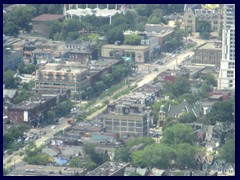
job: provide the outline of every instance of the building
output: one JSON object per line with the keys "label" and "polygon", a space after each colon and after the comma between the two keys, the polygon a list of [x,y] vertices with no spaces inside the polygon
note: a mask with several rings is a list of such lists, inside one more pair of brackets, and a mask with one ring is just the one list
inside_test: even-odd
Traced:
{"label": "building", "polygon": [[102,46],[102,54],[101,52],[102,57],[123,58],[121,57],[130,57],[132,61],[136,62],[141,63],[149,62],[149,46],[140,46],[122,45],[111,45],[110,44]]}
{"label": "building", "polygon": [[104,114],[103,119],[104,128],[105,128],[107,132],[115,133],[119,135],[120,138],[128,137],[129,136],[133,136],[140,137],[147,136],[148,132],[147,126],[148,128],[147,121],[147,114],[139,113],[132,113],[128,112],[130,111],[126,106],[122,107],[121,106],[117,106],[118,110],[121,109],[122,112],[114,113]]}
{"label": "building", "polygon": [[161,105],[159,113],[159,122],[158,126],[162,126],[161,127],[164,125],[166,118],[166,110],[164,105]]}
{"label": "building", "polygon": [[90,80],[88,76],[88,69],[75,64],[56,64],[52,63],[51,65],[50,63],[45,66],[37,70],[36,75],[37,79],[35,84],[35,88],[38,89],[45,88],[50,89],[48,88],[55,89],[71,89],[71,93],[75,93],[79,94],[84,88],[89,86],[90,84]]}
{"label": "building", "polygon": [[148,36],[153,36],[158,37],[158,44],[161,48],[163,44],[172,37],[173,37],[174,33],[174,29],[175,27],[165,25],[151,24],[146,24],[145,27],[145,31]]}
{"label": "building", "polygon": [[206,21],[210,22],[211,26],[211,31],[214,32],[219,32],[221,28],[222,20],[222,6],[218,4],[214,4],[216,5],[212,7],[214,8],[206,8],[206,6],[199,4],[191,4],[189,5],[185,5],[183,20],[184,26],[189,28],[191,29],[193,33],[197,32],[196,28],[198,21]]}
{"label": "building", "polygon": [[95,48],[94,43],[93,45],[90,41],[74,40],[76,41],[72,41],[66,42],[66,49],[68,50],[67,55],[67,56],[71,61],[78,62],[85,64],[89,62],[89,61],[94,59],[98,59],[97,49]]}
{"label": "building", "polygon": [[52,14],[42,14],[42,15],[35,17],[32,19],[32,28],[34,32],[41,34],[45,36],[48,36],[49,32],[50,28],[49,30],[51,24],[56,21],[62,21],[64,19],[64,15]]}
{"label": "building", "polygon": [[227,4],[223,6],[223,19],[222,40],[222,57],[219,74],[218,85],[218,89],[235,89],[235,4]]}
{"label": "building", "polygon": [[23,44],[22,40],[18,38],[14,38],[5,36],[2,37],[4,37],[3,44],[3,70],[6,69],[15,70],[18,64],[22,61],[23,55]]}
{"label": "building", "polygon": [[211,64],[217,66],[215,67],[220,67],[220,63],[222,58],[222,43],[220,42],[209,42],[199,47],[195,50],[192,62],[194,63],[201,64]]}
{"label": "building", "polygon": [[90,172],[87,173],[86,176],[123,176],[124,174],[124,170],[128,165],[129,167],[129,163],[117,162],[110,162],[108,161],[106,162]]}

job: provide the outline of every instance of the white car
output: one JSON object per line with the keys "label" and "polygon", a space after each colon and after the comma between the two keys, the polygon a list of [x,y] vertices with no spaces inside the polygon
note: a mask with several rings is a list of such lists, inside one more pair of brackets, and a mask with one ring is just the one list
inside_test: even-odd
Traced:
{"label": "white car", "polygon": [[55,129],[56,127],[57,126],[52,126],[51,129]]}

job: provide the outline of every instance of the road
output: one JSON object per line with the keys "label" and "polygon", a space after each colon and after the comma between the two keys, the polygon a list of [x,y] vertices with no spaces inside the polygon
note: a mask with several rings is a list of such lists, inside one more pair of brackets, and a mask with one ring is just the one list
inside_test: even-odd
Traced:
{"label": "road", "polygon": [[[57,124],[53,126],[57,126],[56,127],[55,129],[51,129],[51,128],[53,125],[50,125],[40,129],[36,129],[30,130],[36,132],[39,136],[40,138],[35,141],[36,146],[38,147],[45,144],[45,142],[51,139],[55,133],[61,130],[63,130],[70,126],[67,122],[67,119],[69,118],[63,117],[61,119],[60,117],[58,124]],[[4,155],[3,162],[3,164],[7,166],[7,167],[16,166],[20,166],[24,164],[23,161],[23,156],[19,156],[20,153],[24,152],[24,148],[23,148],[16,151],[12,153],[14,154],[8,155]],[[46,134],[41,136],[40,135],[40,131],[42,132],[46,132]],[[11,162],[8,161],[12,160],[11,161]]]}
{"label": "road", "polygon": [[[191,50],[187,50],[177,55],[173,58],[169,58],[172,60],[167,61],[166,64],[162,65],[154,64],[145,64],[139,65],[139,72],[148,70],[147,71],[142,80],[138,82],[134,82],[130,85],[133,86],[137,83],[137,88],[138,88],[150,82],[160,74],[168,69],[172,69],[176,68],[177,64],[179,64],[184,61],[185,56],[186,57],[191,56],[194,54]],[[51,139],[55,133],[61,130],[63,130],[70,126],[67,122],[68,118],[64,117],[62,117],[61,119],[60,117],[58,124],[57,124],[55,129],[51,129],[52,125],[50,125],[44,128],[40,129],[35,129],[34,131],[40,134],[40,130],[42,132],[46,132],[46,135],[39,136],[41,137],[35,141],[35,143],[38,147],[45,144],[45,142]],[[15,165],[15,166],[19,166],[23,165],[23,156],[19,156],[19,153],[24,152],[24,149],[20,149],[12,154],[13,155],[5,155],[3,160],[3,164],[8,167]],[[105,97],[97,102],[97,104],[106,100],[112,102],[115,101],[110,98],[112,97]],[[101,113],[104,109],[104,108],[100,110],[91,115],[88,119],[90,118],[91,119],[95,117]],[[198,45],[198,46],[206,42],[207,41],[193,39]],[[124,86],[114,94],[127,88],[127,86]],[[157,71],[153,71],[153,69],[157,69],[155,68],[159,69]]]}

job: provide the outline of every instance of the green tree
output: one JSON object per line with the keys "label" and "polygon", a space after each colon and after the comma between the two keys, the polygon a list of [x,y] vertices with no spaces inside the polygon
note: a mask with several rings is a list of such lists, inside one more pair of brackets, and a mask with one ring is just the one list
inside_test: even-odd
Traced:
{"label": "green tree", "polygon": [[153,24],[159,24],[163,22],[164,21],[163,18],[163,13],[162,9],[154,9],[152,13],[149,17],[148,19],[148,23]]}
{"label": "green tree", "polygon": [[223,146],[220,152],[220,157],[221,157],[225,160],[226,160],[227,163],[235,163],[235,140],[233,139],[228,139],[226,143]]}
{"label": "green tree", "polygon": [[3,29],[3,33],[8,36],[12,36],[17,37],[19,34],[19,30],[20,30],[18,26],[13,22],[6,22],[4,25]]}
{"label": "green tree", "polygon": [[182,77],[177,77],[176,81],[174,83],[170,82],[165,83],[163,90],[165,94],[169,94],[175,97],[178,97],[185,93],[189,93],[190,91],[190,85],[189,80],[184,77],[180,76]]}
{"label": "green tree", "polygon": [[69,166],[73,168],[78,168],[83,167],[83,165],[79,157],[75,157],[71,159],[69,163],[70,163]]}
{"label": "green tree", "polygon": [[48,111],[47,112],[47,117],[48,121],[53,122],[55,118],[55,112],[50,110]]}
{"label": "green tree", "polygon": [[112,28],[114,29],[110,29],[106,34],[106,37],[109,44],[114,44],[115,41],[120,41],[122,44],[124,41],[124,36],[122,31],[116,28]]}
{"label": "green tree", "polygon": [[14,77],[14,72],[10,70],[6,71],[4,71],[4,75],[3,80],[4,80],[5,88],[17,88],[19,84],[20,81],[19,78]]}
{"label": "green tree", "polygon": [[209,73],[210,74],[205,75],[202,79],[206,81],[207,84],[211,85],[216,87],[217,86],[217,82],[215,76],[214,75]]}
{"label": "green tree", "polygon": [[196,116],[192,113],[185,113],[179,117],[178,121],[181,123],[188,123],[195,122],[197,120]]}
{"label": "green tree", "polygon": [[209,21],[203,20],[199,21],[201,20],[197,20],[196,25],[196,31],[200,33],[201,38],[205,39],[209,39],[211,30],[211,25]]}
{"label": "green tree", "polygon": [[152,144],[152,145],[145,147],[144,150],[132,152],[132,161],[133,166],[148,167],[150,168],[155,167],[160,168],[164,168],[164,169],[169,167],[174,159],[176,158],[176,154],[174,149],[165,144]]}
{"label": "green tree", "polygon": [[234,121],[234,116],[233,111],[234,113],[233,106],[234,101],[232,100],[227,100],[229,101],[218,102],[214,104],[211,108],[210,112],[208,113],[206,117],[210,120],[213,125],[217,122],[215,121],[224,122],[229,122],[229,123]]}
{"label": "green tree", "polygon": [[176,124],[172,126],[165,129],[164,128],[163,137],[163,142],[167,144],[173,144],[188,143],[192,145],[196,140],[196,136],[192,128],[189,126],[182,124]]}
{"label": "green tree", "polygon": [[71,112],[71,110],[73,107],[73,103],[69,100],[62,102],[58,104],[57,105],[57,109],[56,114],[61,117],[62,116],[64,116]]}
{"label": "green tree", "polygon": [[120,147],[116,149],[114,153],[114,160],[119,161],[128,162],[129,160],[129,148],[125,147]]}
{"label": "green tree", "polygon": [[177,154],[176,163],[177,167],[181,169],[190,168],[195,168],[196,164],[195,157],[195,155],[197,151],[196,147],[193,146],[189,144],[179,144],[178,146],[177,144],[176,151],[177,151],[176,154]]}
{"label": "green tree", "polygon": [[20,90],[22,91],[18,92],[17,96],[13,99],[13,103],[16,104],[22,103],[21,102],[26,100],[30,98],[30,97],[34,94],[30,92],[23,89],[24,90]]}
{"label": "green tree", "polygon": [[141,41],[141,40],[140,36],[139,36],[135,34],[128,34],[130,35],[125,35],[124,40],[124,44],[129,45],[140,45]]}

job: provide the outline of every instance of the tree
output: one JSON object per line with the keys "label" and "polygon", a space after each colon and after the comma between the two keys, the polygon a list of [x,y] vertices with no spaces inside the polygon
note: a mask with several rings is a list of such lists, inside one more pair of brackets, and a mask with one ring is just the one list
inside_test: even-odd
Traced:
{"label": "tree", "polygon": [[217,86],[217,82],[214,75],[209,73],[210,74],[208,74],[202,77],[204,78],[201,79],[205,80],[205,81],[208,85]]}
{"label": "tree", "polygon": [[128,162],[129,160],[129,148],[125,147],[120,147],[116,149],[114,153],[114,160],[119,161]]}
{"label": "tree", "polygon": [[4,24],[3,33],[8,36],[12,36],[17,37],[19,34],[19,30],[20,30],[18,26],[13,22],[7,22]]}
{"label": "tree", "polygon": [[180,116],[178,120],[179,120],[180,123],[189,123],[194,122],[198,119],[196,117],[193,113],[184,113],[184,114]]}
{"label": "tree", "polygon": [[14,72],[10,70],[6,71],[4,73],[3,81],[4,79],[5,88],[17,88],[19,84],[20,81],[19,78],[14,77]]}
{"label": "tree", "polygon": [[108,30],[108,32],[106,33],[106,37],[109,44],[114,44],[115,41],[120,41],[122,44],[124,41],[124,36],[122,31],[116,28],[115,28]]}
{"label": "tree", "polygon": [[71,110],[73,107],[73,103],[69,100],[62,102],[58,104],[57,105],[57,112],[56,110],[57,115],[61,117],[62,116],[64,116],[71,112]]}
{"label": "tree", "polygon": [[55,112],[50,110],[48,111],[47,112],[47,117],[48,121],[53,122],[55,119]]}
{"label": "tree", "polygon": [[200,33],[201,38],[205,39],[209,39],[211,30],[211,25],[209,21],[203,20],[200,21],[199,19],[196,23],[196,31]]}
{"label": "tree", "polygon": [[142,150],[133,152],[131,157],[133,166],[147,167],[151,168],[154,167],[161,168],[165,169],[169,167],[174,159],[176,158],[176,154],[174,149],[165,144],[153,144],[151,145],[146,147]]}
{"label": "tree", "polygon": [[233,105],[234,101],[230,100],[227,101],[219,102],[218,102],[214,104],[211,108],[210,112],[208,113],[206,117],[210,120],[213,125],[217,122],[216,121],[222,122],[226,122],[231,123],[229,122],[234,122]]}
{"label": "tree", "polygon": [[23,89],[22,91],[21,89],[20,93],[19,91],[17,95],[13,100],[13,103],[16,104],[22,103],[21,102],[26,100],[34,94],[30,92]]}
{"label": "tree", "polygon": [[227,163],[235,163],[235,140],[233,139],[228,139],[226,143],[223,146],[220,152],[220,157],[221,157],[225,160],[226,160]]}
{"label": "tree", "polygon": [[75,157],[71,159],[69,163],[70,163],[69,166],[73,168],[78,168],[83,167],[83,165],[79,157]]}
{"label": "tree", "polygon": [[163,18],[163,13],[162,9],[154,9],[152,13],[149,17],[148,19],[148,23],[153,24],[159,24],[163,22],[164,21]]}
{"label": "tree", "polygon": [[196,140],[196,136],[192,128],[189,126],[182,124],[176,124],[172,126],[165,129],[164,128],[163,137],[163,142],[167,144],[173,144],[188,143],[192,145]]}
{"label": "tree", "polygon": [[163,90],[165,94],[169,94],[175,97],[178,97],[185,93],[189,93],[191,88],[190,89],[190,85],[189,80],[182,76],[181,77],[177,77],[176,81],[174,83],[170,82],[165,83]]}
{"label": "tree", "polygon": [[145,146],[153,144],[155,142],[152,138],[148,137],[142,137],[138,138],[131,139],[127,142],[127,146],[129,149],[136,145],[143,144],[141,143],[145,144]]}
{"label": "tree", "polygon": [[125,35],[124,40],[124,44],[127,45],[140,45],[141,41],[141,40],[140,36],[139,36],[135,34],[128,34],[130,35]]}
{"label": "tree", "polygon": [[186,169],[194,168],[196,164],[195,157],[194,157],[197,151],[197,149],[193,146],[189,144],[185,144],[186,143],[182,144],[179,144],[176,148],[177,153],[176,151],[177,156],[176,159],[176,164],[178,168],[183,169],[188,168]]}

